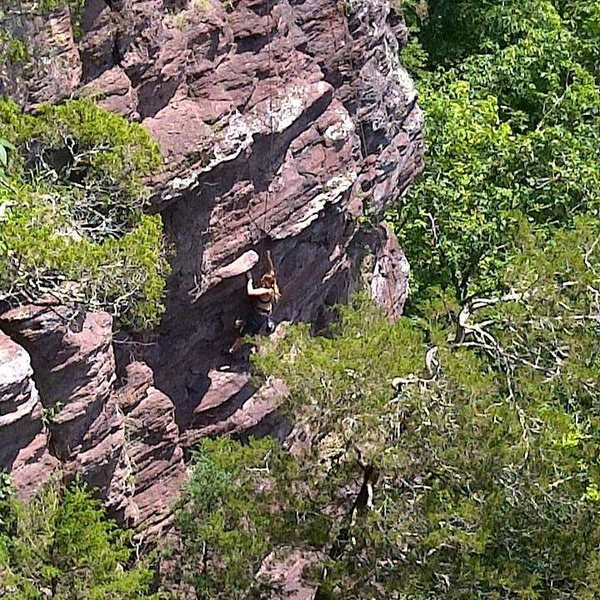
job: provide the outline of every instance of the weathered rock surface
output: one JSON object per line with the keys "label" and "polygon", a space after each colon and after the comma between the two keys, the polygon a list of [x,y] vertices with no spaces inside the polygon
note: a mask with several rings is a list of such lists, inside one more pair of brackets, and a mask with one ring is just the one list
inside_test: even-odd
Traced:
{"label": "weathered rock surface", "polygon": [[131,470],[134,488],[134,513],[124,514],[136,523],[142,523],[150,534],[164,526],[166,517],[170,512],[170,505],[185,478],[186,471],[183,461],[183,452],[179,444],[180,433],[174,418],[174,406],[169,398],[154,387],[152,370],[144,363],[134,362],[127,366],[127,383],[117,391],[115,398],[124,415],[124,428],[127,442],[125,446]]}
{"label": "weathered rock surface", "polygon": [[408,277],[410,270],[410,266],[398,241],[390,227],[385,223],[381,223],[375,235],[377,240],[372,270],[366,276],[371,295],[385,311],[386,316],[394,322],[401,316],[408,293]]}
{"label": "weathered rock surface", "polygon": [[[197,418],[210,397],[210,404],[241,401],[243,387],[215,384],[215,374],[225,366],[239,372],[239,362],[221,355],[234,338],[233,321],[247,312],[243,276],[222,278],[221,273],[236,273],[246,255],[271,249],[278,270],[283,296],[276,315],[279,320],[321,322],[327,305],[343,300],[359,281],[358,270],[367,240],[378,260],[373,264],[372,291],[393,318],[401,312],[406,292],[407,264],[391,230],[368,236],[360,234],[357,217],[366,213],[376,219],[386,205],[396,200],[421,168],[421,119],[414,86],[398,61],[397,31],[405,37],[404,22],[390,14],[388,2],[368,0],[352,3],[352,15],[345,15],[334,0],[312,0],[301,3],[252,0],[237,2],[230,13],[216,3],[205,3],[202,10],[192,3],[175,16],[175,28],[163,21],[146,30],[145,50],[124,56],[128,66],[153,81],[169,79],[175,91],[168,101],[142,121],[161,143],[171,169],[154,186],[154,199],[175,249],[167,310],[154,351],[145,356],[154,369],[158,386],[173,399],[186,440],[197,439],[192,430],[206,431],[206,418]],[[219,429],[218,411],[211,412],[216,417],[208,430]],[[241,405],[250,408],[249,394]],[[149,68],[148,56],[158,56]],[[187,53],[185,61],[180,56],[182,46]]]}
{"label": "weathered rock surface", "polygon": [[42,418],[43,410],[35,384],[32,378],[33,374],[30,357],[26,351],[0,331],[0,465],[10,471],[16,484],[26,496],[42,485],[54,468],[58,465],[58,461],[51,456],[48,450],[49,435]]}
{"label": "weathered rock surface", "polygon": [[[422,168],[422,119],[412,82],[399,62],[399,44],[406,43],[407,31],[402,18],[391,12],[388,0],[235,0],[229,3],[218,0],[86,0],[80,21],[81,39],[76,47],[66,8],[16,28],[42,48],[22,72],[0,70],[0,86],[28,108],[76,95],[91,97],[110,110],[142,123],[160,143],[168,167],[151,182],[153,210],[161,213],[172,252],[166,314],[159,329],[113,349],[109,316],[98,312],[74,320],[64,307],[26,307],[0,316],[0,327],[30,355],[42,404],[54,415],[49,429],[51,454],[67,468],[82,470],[89,481],[100,486],[113,512],[158,527],[174,490],[183,477],[182,448],[193,446],[204,434],[265,432],[265,419],[277,408],[279,390],[276,382],[255,394],[243,355],[231,357],[225,352],[235,338],[233,322],[248,313],[244,273],[251,268],[258,276],[265,250],[272,250],[283,294],[275,315],[277,320],[325,322],[328,306],[344,300],[363,280],[360,266],[368,265],[368,286],[392,319],[400,315],[406,294],[408,265],[391,229],[376,225],[365,233],[362,222],[376,223],[384,208],[397,200]],[[49,436],[34,416],[27,417],[31,434]],[[34,405],[32,392],[25,399],[11,401]],[[115,373],[127,373],[122,382]]]}
{"label": "weathered rock surface", "polygon": [[268,555],[257,575],[277,584],[277,590],[271,593],[271,600],[313,600],[317,592],[317,588],[308,584],[303,576],[305,571],[323,558],[317,552],[304,552],[281,548]]}
{"label": "weathered rock surface", "polygon": [[31,107],[41,103],[54,103],[69,97],[74,93],[80,82],[82,74],[82,66],[74,35],[69,9],[65,8],[46,15],[39,15],[35,10],[27,11],[28,3],[22,3],[17,5],[8,1],[6,20],[2,24],[26,41],[25,45],[28,55],[35,59],[24,64],[23,68],[11,67],[10,63],[0,65],[0,93],[8,93],[18,101]]}
{"label": "weathered rock surface", "polygon": [[[163,521],[168,514],[168,503],[185,471],[172,402],[152,386],[152,370],[137,363],[129,365],[126,385],[115,391],[116,370],[112,340],[112,318],[106,313],[87,313],[81,316],[60,305],[36,306],[30,305],[6,311],[1,316],[0,325],[10,338],[3,334],[0,373],[2,395],[0,425],[7,432],[0,441],[0,464],[15,471],[15,485],[26,492],[31,482],[18,472],[31,463],[44,467],[44,480],[59,466],[66,474],[77,472],[93,487],[98,489],[107,506],[114,514],[149,527]],[[41,425],[42,410],[46,411],[47,429]],[[165,486],[172,490],[171,497],[163,492]]]}

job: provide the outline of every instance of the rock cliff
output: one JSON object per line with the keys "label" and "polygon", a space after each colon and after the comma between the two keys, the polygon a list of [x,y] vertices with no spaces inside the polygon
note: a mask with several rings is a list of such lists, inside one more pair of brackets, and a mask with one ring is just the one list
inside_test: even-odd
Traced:
{"label": "rock cliff", "polygon": [[259,268],[264,251],[271,250],[284,294],[275,316],[280,321],[326,322],[329,306],[343,300],[366,276],[369,289],[393,319],[401,313],[406,293],[408,265],[392,231],[379,221],[385,208],[397,200],[422,167],[422,119],[412,82],[400,63],[399,51],[407,36],[405,24],[385,0],[105,0],[87,0],[80,16],[70,15],[68,7],[24,20],[22,14],[8,18],[10,25],[33,49],[28,65],[0,69],[0,89],[28,108],[77,96],[92,97],[105,108],[142,123],[160,144],[167,166],[151,183],[153,212],[161,212],[173,269],[168,284],[167,309],[159,329],[142,334],[113,333],[111,318],[105,313],[80,314],[49,302],[8,310],[0,318],[0,460],[24,492],[34,488],[56,468],[78,472],[99,489],[113,513],[147,528],[160,527],[168,512],[169,502],[185,475],[183,453],[203,435],[230,432],[237,434],[266,430],[265,419],[277,406],[277,384],[254,391],[243,355],[231,358],[225,352],[235,337],[233,321],[247,312],[244,272]]}

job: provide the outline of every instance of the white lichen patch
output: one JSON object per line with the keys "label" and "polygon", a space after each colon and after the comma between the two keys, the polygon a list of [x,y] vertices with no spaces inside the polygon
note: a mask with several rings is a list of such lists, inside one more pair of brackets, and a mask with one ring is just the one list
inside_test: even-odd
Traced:
{"label": "white lichen patch", "polygon": [[[234,160],[253,143],[253,136],[258,133],[281,133],[291,126],[303,113],[310,106],[331,89],[330,85],[322,80],[313,84],[290,86],[284,94],[257,105],[252,113],[243,115],[237,111],[230,116],[225,126],[215,131],[211,142],[210,157],[203,165],[192,168],[187,176],[174,178],[168,183],[169,190],[163,194],[163,200],[169,200],[178,194],[195,186],[200,175],[210,171],[220,164]],[[351,125],[344,121],[340,135]],[[206,140],[203,147],[206,148]]]}
{"label": "white lichen patch", "polygon": [[[307,85],[301,85],[297,84],[288,86],[283,94],[276,95],[273,99],[266,102],[267,109],[259,111],[263,129],[277,133],[282,133],[292,125],[305,111],[310,106],[331,89],[330,85],[322,80],[313,84]],[[265,103],[261,103],[260,108],[264,107]]]}
{"label": "white lichen patch", "polygon": [[397,64],[393,74],[398,84],[399,89],[404,93],[404,101],[409,104],[415,101],[417,96],[417,91],[414,82],[406,69],[401,64]]}
{"label": "white lichen patch", "polygon": [[[210,158],[204,165],[191,170],[190,174],[185,177],[175,177],[168,184],[171,190],[176,193],[192,188],[196,185],[198,177],[202,174],[210,171],[220,164],[234,160],[247,148],[253,144],[253,136],[256,131],[242,115],[237,111],[230,116],[226,126],[216,132],[212,142]],[[168,192],[163,195],[165,200],[172,198],[174,194]]]}
{"label": "white lichen patch", "polygon": [[25,349],[15,343],[7,336],[1,333],[0,334],[0,390],[3,394],[2,399],[6,393],[7,395],[8,387],[14,385],[19,385],[25,380],[33,375],[30,358]]}
{"label": "white lichen patch", "polygon": [[324,209],[327,204],[335,204],[341,200],[344,194],[353,184],[357,178],[357,172],[351,172],[344,175],[340,175],[332,178],[323,186],[323,191],[309,201],[304,205],[284,223],[274,228],[269,232],[272,239],[281,239],[297,235],[318,218],[320,212]]}
{"label": "white lichen patch", "polygon": [[346,139],[355,131],[355,125],[346,110],[340,110],[337,114],[340,120],[326,129],[324,133],[324,138],[329,141],[334,142]]}
{"label": "white lichen patch", "polygon": [[207,166],[207,170],[211,170],[216,165],[233,160],[239,156],[241,152],[247,148],[252,144],[253,140],[254,129],[237,110],[231,117],[228,125],[223,131],[215,140],[214,151],[214,157]]}

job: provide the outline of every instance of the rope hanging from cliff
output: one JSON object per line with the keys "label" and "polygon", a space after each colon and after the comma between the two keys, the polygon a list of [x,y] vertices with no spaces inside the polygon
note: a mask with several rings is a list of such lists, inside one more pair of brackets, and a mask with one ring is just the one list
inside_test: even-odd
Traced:
{"label": "rope hanging from cliff", "polygon": [[[265,36],[267,40],[269,82],[268,87],[269,138],[269,156],[267,162],[267,169],[264,173],[265,181],[265,193],[262,211],[255,219],[249,211],[249,217],[257,230],[265,236],[261,240],[261,246],[260,255],[264,258],[266,240],[270,235],[270,231],[267,225],[267,215],[271,202],[271,191],[270,187],[271,181],[274,175],[272,167],[272,161],[274,149],[274,137],[275,131],[274,108],[273,79],[272,75],[275,71],[278,78],[278,73],[274,62],[272,44],[273,43],[272,32],[274,25],[272,14],[272,0],[266,0],[267,12],[266,17]],[[262,226],[258,223],[262,219]]]}
{"label": "rope hanging from cliff", "polygon": [[271,0],[267,0],[267,39],[268,43],[269,73],[270,77],[269,82],[269,124],[270,128],[269,141],[270,146],[269,151],[269,170],[267,174],[265,205],[263,213],[263,230],[266,230],[267,213],[269,208],[271,198],[270,191],[271,181],[274,175],[272,167],[272,163],[274,148],[274,137],[275,131],[273,93],[273,80],[272,73],[274,69],[273,51],[272,44],[273,41],[271,33],[274,25],[272,14],[272,4]]}

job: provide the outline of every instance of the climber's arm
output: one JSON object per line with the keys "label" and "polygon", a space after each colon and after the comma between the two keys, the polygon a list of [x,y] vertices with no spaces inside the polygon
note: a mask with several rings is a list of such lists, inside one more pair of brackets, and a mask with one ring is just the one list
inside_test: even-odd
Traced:
{"label": "climber's arm", "polygon": [[248,296],[252,297],[256,297],[268,295],[272,294],[272,289],[260,287],[256,288],[254,286],[252,277],[250,272],[247,275],[248,280],[247,285],[247,292]]}
{"label": "climber's arm", "polygon": [[271,275],[275,276],[275,269],[270,251],[266,251],[267,272],[273,274]]}

